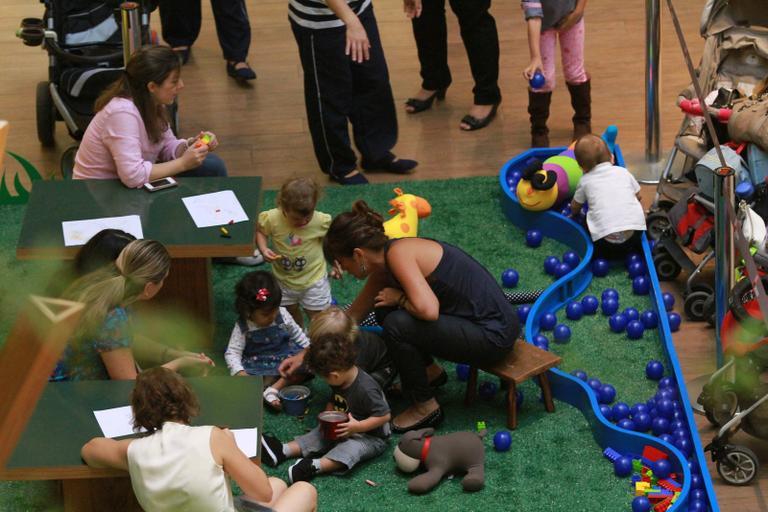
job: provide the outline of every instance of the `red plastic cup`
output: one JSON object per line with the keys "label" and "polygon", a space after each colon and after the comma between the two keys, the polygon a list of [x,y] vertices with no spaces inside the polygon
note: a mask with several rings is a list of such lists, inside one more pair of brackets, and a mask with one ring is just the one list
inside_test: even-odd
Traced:
{"label": "red plastic cup", "polygon": [[318,418],[321,430],[325,439],[330,440],[334,440],[338,439],[337,428],[339,424],[348,422],[348,417],[347,413],[336,411],[324,411],[318,414]]}

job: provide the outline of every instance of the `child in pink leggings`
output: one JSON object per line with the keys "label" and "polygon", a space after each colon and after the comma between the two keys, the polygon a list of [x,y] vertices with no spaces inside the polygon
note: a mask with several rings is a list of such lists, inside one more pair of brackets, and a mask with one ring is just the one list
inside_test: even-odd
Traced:
{"label": "child in pink leggings", "polygon": [[529,81],[539,69],[543,74],[545,79],[544,85],[537,89],[529,88],[529,102],[528,109],[531,123],[532,147],[549,147],[548,129],[546,123],[548,119],[552,92],[555,86],[555,51],[556,39],[560,40],[562,64],[566,82],[571,96],[571,103],[574,110],[573,123],[573,140],[591,132],[591,107],[590,80],[584,68],[584,26],[583,15],[587,0],[522,0],[522,6],[527,24],[530,55],[531,61],[522,74]]}

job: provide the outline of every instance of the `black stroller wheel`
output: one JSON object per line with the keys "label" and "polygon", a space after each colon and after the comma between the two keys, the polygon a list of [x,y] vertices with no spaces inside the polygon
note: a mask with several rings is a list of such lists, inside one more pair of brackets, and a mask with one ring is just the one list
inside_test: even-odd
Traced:
{"label": "black stroller wheel", "polygon": [[670,281],[675,279],[680,273],[682,269],[680,265],[674,260],[675,259],[664,250],[653,256],[653,261],[660,281]]}
{"label": "black stroller wheel", "polygon": [[740,446],[732,446],[725,449],[722,457],[716,461],[716,465],[718,473],[726,482],[732,485],[743,486],[750,484],[757,475],[759,467],[759,462],[757,456],[748,448]]}
{"label": "black stroller wheel", "polygon": [[38,139],[43,146],[50,147],[54,145],[54,138],[56,115],[56,110],[50,92],[48,82],[38,82],[36,92],[36,119]]}
{"label": "black stroller wheel", "polygon": [[661,237],[664,231],[670,229],[671,225],[666,212],[656,212],[647,216],[646,223],[647,228],[646,232],[649,238],[653,240],[659,240]]}
{"label": "black stroller wheel", "polygon": [[704,291],[696,291],[689,294],[684,301],[684,310],[688,319],[695,321],[703,321],[707,319],[708,314],[706,306],[707,300],[710,298],[711,294]]}

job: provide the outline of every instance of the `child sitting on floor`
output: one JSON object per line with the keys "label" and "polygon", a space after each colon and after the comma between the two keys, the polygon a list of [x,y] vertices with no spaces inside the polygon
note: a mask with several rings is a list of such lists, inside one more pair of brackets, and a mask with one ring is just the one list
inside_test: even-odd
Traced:
{"label": "child sitting on floor", "polygon": [[594,244],[595,256],[610,259],[618,259],[635,250],[640,250],[642,232],[646,230],[645,218],[639,195],[640,187],[637,181],[625,168],[613,165],[613,158],[605,142],[598,136],[589,133],[578,140],[574,150],[576,160],[585,172],[575,192],[571,207],[573,216],[577,216],[586,201],[589,206],[586,219],[588,229]]}
{"label": "child sitting on floor", "polygon": [[346,472],[359,463],[381,454],[386,449],[390,432],[390,409],[381,388],[372,377],[355,365],[355,349],[344,334],[327,334],[313,339],[305,358],[306,365],[330,385],[333,395],[325,409],[348,413],[348,421],[337,425],[335,433],[340,441],[326,440],[320,426],[284,445],[275,437],[267,435],[262,436],[262,460],[268,465],[274,467],[289,458],[303,457],[289,468],[288,473],[290,482],[310,481],[319,473]]}
{"label": "child sitting on floor", "polygon": [[280,377],[279,366],[283,360],[301,351],[309,345],[308,338],[285,308],[280,307],[281,291],[275,279],[270,273],[263,271],[256,271],[245,274],[236,287],[236,307],[239,317],[238,321],[234,327],[225,354],[225,359],[231,374],[239,376],[260,375],[265,376],[265,384],[270,384],[263,392],[265,403],[277,410],[281,407],[278,393],[285,385],[301,380],[304,376],[298,373],[286,378]]}
{"label": "child sitting on floor", "polygon": [[[277,207],[260,213],[256,237],[258,248],[268,262],[272,263],[272,270],[281,289],[283,298],[281,305],[287,308],[299,326],[303,327],[302,307],[310,319],[317,313],[327,308],[331,301],[331,290],[322,249],[322,242],[331,221],[331,215],[315,210],[319,195],[319,188],[313,180],[306,178],[291,178],[282,185],[277,196]],[[270,239],[274,250],[267,247]]]}

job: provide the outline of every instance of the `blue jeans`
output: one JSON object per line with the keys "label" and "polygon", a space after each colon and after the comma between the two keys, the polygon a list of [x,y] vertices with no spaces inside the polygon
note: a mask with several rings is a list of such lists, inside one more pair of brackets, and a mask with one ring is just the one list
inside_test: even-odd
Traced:
{"label": "blue jeans", "polygon": [[178,174],[179,177],[225,177],[228,175],[226,167],[223,160],[219,156],[212,153],[209,153],[202,164],[198,167]]}

